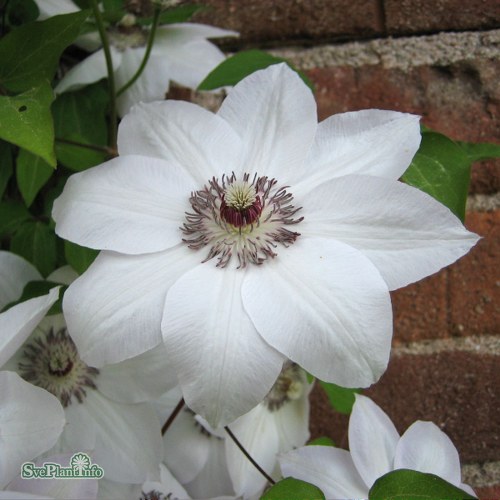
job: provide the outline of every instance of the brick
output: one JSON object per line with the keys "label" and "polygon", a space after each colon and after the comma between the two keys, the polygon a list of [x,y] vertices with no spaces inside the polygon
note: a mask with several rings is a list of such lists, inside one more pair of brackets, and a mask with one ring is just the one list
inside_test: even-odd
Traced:
{"label": "brick", "polygon": [[[323,119],[335,113],[370,108],[389,109],[420,114],[424,124],[456,140],[475,142],[500,142],[500,99],[496,75],[500,70],[500,60],[496,61],[487,59],[454,64],[445,67],[433,66],[420,66],[405,70],[397,68],[385,68],[381,65],[368,65],[356,68],[347,66],[316,68],[307,72],[315,85],[319,116]],[[491,161],[476,163],[473,169],[470,193],[494,193],[500,185],[500,159]]]}
{"label": "brick", "polygon": [[500,485],[497,485],[493,486],[479,488],[474,489],[480,500],[490,500],[499,499],[500,497]]}
{"label": "brick", "polygon": [[500,2],[493,0],[446,0],[384,0],[384,6],[387,32],[391,34],[404,34],[453,30],[487,29],[498,27],[500,23]]}
{"label": "brick", "polygon": [[[392,357],[387,371],[379,382],[363,393],[375,401],[390,417],[401,435],[416,420],[432,421],[440,427],[451,439],[458,450],[462,464],[479,461],[498,461],[500,457],[500,374],[497,356],[462,352],[448,352],[426,355],[401,355]],[[311,439],[322,436],[330,436],[339,447],[348,449],[348,417],[332,410],[326,397],[320,387],[315,387],[311,396]],[[486,495],[481,498],[491,498]]]}
{"label": "brick", "polygon": [[193,21],[206,23],[238,31],[241,35],[239,46],[251,44],[262,47],[271,43],[285,41],[289,44],[295,41],[307,42],[317,39],[322,40],[336,38],[361,37],[373,36],[382,32],[382,20],[378,0],[249,0],[243,3],[239,0],[206,0],[202,3],[210,8],[194,16]]}
{"label": "brick", "polygon": [[310,424],[311,440],[319,437],[326,436],[331,438],[337,446],[344,449],[348,449],[348,437],[347,433],[349,416],[341,414],[333,410],[331,406],[324,390],[316,383],[310,396],[311,407],[310,414]]}
{"label": "brick", "polygon": [[467,255],[449,268],[450,325],[452,333],[460,333],[465,330],[469,335],[476,334],[500,334],[499,322],[500,305],[500,275],[498,271],[498,266],[500,251],[500,210],[485,213],[473,212],[467,214],[466,225],[469,229],[484,237]]}
{"label": "brick", "polygon": [[447,289],[447,277],[445,271],[441,272],[391,293],[394,316],[394,331],[393,346],[421,340],[444,338],[448,336]]}
{"label": "brick", "polygon": [[402,355],[391,359],[388,369],[379,382],[365,392],[391,417],[400,433],[417,420],[430,420],[440,427],[452,440],[459,452],[462,463],[500,459],[500,372],[498,368],[498,357],[468,352],[443,352],[426,356]]}

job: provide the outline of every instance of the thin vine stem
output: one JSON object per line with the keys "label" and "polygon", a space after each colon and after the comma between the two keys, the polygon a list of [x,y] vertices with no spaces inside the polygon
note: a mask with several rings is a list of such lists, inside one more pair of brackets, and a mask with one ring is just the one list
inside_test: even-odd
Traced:
{"label": "thin vine stem", "polygon": [[100,36],[105,57],[108,76],[109,98],[110,98],[109,109],[110,113],[109,138],[109,144],[112,150],[117,150],[117,121],[116,98],[114,72],[109,42],[104,25],[103,19],[96,0],[91,0],[94,16]]}
{"label": "thin vine stem", "polygon": [[105,153],[111,156],[116,157],[117,155],[117,151],[112,149],[107,146],[103,146],[92,144],[88,144],[68,139],[63,138],[55,137],[55,141],[60,143],[72,145],[78,147],[84,148],[96,151]]}
{"label": "thin vine stem", "polygon": [[275,480],[265,472],[262,468],[251,456],[239,441],[227,425],[224,428],[227,433],[242,452],[245,456],[260,473],[266,478],[268,482],[272,484],[276,484]]}
{"label": "thin vine stem", "polygon": [[123,86],[116,92],[116,96],[119,96],[133,85],[141,75],[145,68],[150,56],[154,41],[157,27],[159,23],[160,16],[161,10],[159,7],[156,7],[154,12],[152,25],[150,31],[148,39],[145,53],[142,61],[138,69],[131,79]]}
{"label": "thin vine stem", "polygon": [[181,398],[181,399],[161,429],[161,432],[162,436],[165,434],[175,419],[182,409],[184,407],[185,403],[183,398]]}

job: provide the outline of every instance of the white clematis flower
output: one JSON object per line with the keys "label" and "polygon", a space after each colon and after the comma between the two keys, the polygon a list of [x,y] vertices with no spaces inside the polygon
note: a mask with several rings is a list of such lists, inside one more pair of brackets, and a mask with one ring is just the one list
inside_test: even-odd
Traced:
{"label": "white clematis flower", "polygon": [[[46,451],[57,441],[65,423],[64,413],[60,404],[54,396],[39,388],[34,387],[23,380],[15,373],[4,370],[0,372],[0,491],[19,473],[22,463]],[[34,298],[13,306],[0,314],[0,371],[5,363],[26,339],[58,298],[59,288],[55,287],[46,295]],[[19,299],[26,284],[31,281],[41,279],[40,274],[32,265],[20,257],[9,252],[0,251],[0,311],[10,303]],[[14,492],[0,492],[0,497]]]}
{"label": "white clematis flower", "polygon": [[424,193],[397,181],[409,164],[420,143],[418,117],[397,112],[373,110],[336,115],[317,125],[316,104],[308,87],[283,63],[252,74],[233,88],[216,115],[191,103],[172,101],[137,105],[120,124],[118,142],[120,157],[71,177],[52,210],[59,236],[89,247],[104,250],[84,275],[72,284],[63,298],[66,319],[83,360],[96,367],[133,357],[163,342],[167,348],[167,358],[176,371],[187,404],[214,427],[231,422],[263,400],[277,378],[287,357],[318,378],[347,387],[364,387],[376,382],[387,367],[391,343],[392,315],[389,291],[434,273],[466,253],[477,240],[448,209]]}
{"label": "white clematis flower", "polygon": [[349,423],[349,440],[350,452],[329,446],[307,446],[282,455],[279,459],[284,478],[291,476],[311,483],[320,488],[328,499],[353,499],[368,498],[368,493],[375,480],[393,470],[400,469],[407,469],[434,474],[469,493],[475,495],[474,491],[467,485],[461,483],[461,472],[458,452],[447,435],[431,422],[418,421],[411,425],[401,437],[390,419],[375,403],[365,396],[357,395]]}
{"label": "white clematis flower", "polygon": [[[94,461],[104,469],[107,478],[128,483],[142,483],[149,475],[156,472],[161,458],[160,423],[152,406],[142,402],[158,395],[176,383],[175,377],[165,377],[165,369],[156,359],[164,357],[162,347],[130,361],[108,366],[101,370],[86,365],[80,358],[74,343],[67,330],[63,315],[59,314],[46,317],[31,335],[3,367],[16,372],[26,381],[47,391],[57,397],[64,408],[67,425],[51,453],[92,451]],[[62,283],[71,282],[77,274],[68,268],[62,268],[51,275],[48,279]],[[147,388],[151,376],[153,380],[152,388]],[[148,367],[149,361],[154,366]]]}
{"label": "white clematis flower", "polygon": [[[117,108],[120,116],[124,116],[133,104],[164,99],[171,81],[189,88],[196,89],[206,76],[225,59],[223,52],[208,40],[212,38],[231,37],[238,36],[237,32],[195,23],[177,23],[157,27],[154,44],[147,65],[138,80],[117,99]],[[107,30],[115,75],[115,85],[117,90],[124,86],[135,74],[144,58],[150,28],[134,23],[134,15],[128,14],[121,23],[110,26]],[[78,89],[107,77],[107,71],[104,50],[101,48],[71,69],[57,85],[55,91],[59,93]],[[36,0],[43,17],[78,11],[78,7],[70,0]],[[95,36],[86,35],[78,40],[85,48],[96,50],[98,46],[91,47],[97,40]]]}

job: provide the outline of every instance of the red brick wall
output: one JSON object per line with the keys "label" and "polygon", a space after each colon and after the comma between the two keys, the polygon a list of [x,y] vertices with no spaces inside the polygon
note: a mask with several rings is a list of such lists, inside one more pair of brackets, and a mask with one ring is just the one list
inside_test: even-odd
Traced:
{"label": "red brick wall", "polygon": [[[248,47],[273,48],[290,57],[297,66],[305,70],[315,85],[320,118],[339,112],[373,107],[420,113],[424,124],[457,140],[500,142],[500,2],[496,0],[265,0],[204,0],[212,9],[199,14],[196,20],[240,31],[242,39],[228,48]],[[387,373],[367,393],[386,410],[401,432],[416,419],[432,420],[448,433],[459,450],[467,478],[483,498],[500,498],[500,375],[498,359],[500,353],[499,316],[499,210],[500,160],[479,162],[474,164],[466,226],[484,237],[469,254],[448,269],[393,294],[395,317],[394,351]],[[347,418],[333,413],[321,391],[316,388],[313,400],[313,436],[330,435],[340,446],[347,446]]]}

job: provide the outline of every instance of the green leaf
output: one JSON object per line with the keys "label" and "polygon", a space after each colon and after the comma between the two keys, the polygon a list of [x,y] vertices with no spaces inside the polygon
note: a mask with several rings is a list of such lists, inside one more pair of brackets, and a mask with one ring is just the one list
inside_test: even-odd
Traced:
{"label": "green leaf", "polygon": [[388,473],[376,480],[369,492],[369,500],[433,500],[456,499],[472,499],[476,498],[444,480],[436,475],[403,469],[399,469]]}
{"label": "green leaf", "polygon": [[55,170],[41,158],[30,153],[23,149],[21,149],[17,158],[16,169],[16,175],[18,187],[27,207],[31,205],[39,191],[51,177]]}
{"label": "green leaf", "polygon": [[2,198],[6,188],[8,182],[13,172],[13,159],[12,146],[7,142],[0,140],[0,199]]}
{"label": "green leaf", "polygon": [[484,143],[479,143],[457,142],[462,148],[471,162],[489,159],[498,158],[500,157],[500,144]]}
{"label": "green leaf", "polygon": [[[89,86],[80,91],[64,93],[57,97],[52,107],[56,139],[64,139],[90,145],[106,146],[108,136],[106,118],[106,112],[108,105],[108,93],[104,85],[100,84]],[[57,140],[55,145],[56,155],[59,161],[68,168],[75,171],[83,170],[103,162],[107,159],[107,155],[102,152],[79,146],[71,145]]]}
{"label": "green leaf", "polygon": [[38,221],[29,221],[22,224],[12,237],[10,250],[20,255],[35,265],[42,275],[46,276],[55,269],[56,260],[57,256],[56,251],[56,236],[53,230],[45,223]]}
{"label": "green leaf", "polygon": [[159,23],[162,24],[180,23],[188,21],[195,13],[205,10],[206,6],[193,4],[194,5],[182,5],[178,7],[164,11],[160,16]]}
{"label": "green leaf", "polygon": [[7,21],[10,26],[19,26],[23,24],[35,21],[39,15],[39,10],[37,4],[32,0],[11,0],[7,3],[6,10],[6,15]]}
{"label": "green leaf", "polygon": [[31,215],[25,206],[19,202],[11,201],[5,201],[0,204],[0,236],[5,236],[14,233],[19,227],[23,223],[32,219]]}
{"label": "green leaf", "polygon": [[63,291],[68,287],[64,285],[62,287],[61,284],[49,281],[31,281],[26,284],[23,290],[21,297],[16,301],[8,304],[4,307],[3,311],[17,304],[33,298],[45,295],[53,288],[57,286],[61,286],[58,299],[51,307],[47,314],[49,315],[62,313],[62,303]]}
{"label": "green leaf", "polygon": [[325,497],[319,488],[309,483],[293,478],[286,478],[273,485],[261,498],[261,500],[325,500]]}
{"label": "green leaf", "polygon": [[123,9],[124,0],[103,0],[103,7],[105,11],[115,11]]}
{"label": "green leaf", "polygon": [[285,59],[273,56],[265,52],[258,50],[249,50],[239,52],[225,60],[210,73],[207,76],[198,87],[198,90],[211,90],[225,86],[234,86],[241,80],[255,71],[266,68],[271,65],[285,62],[292,69],[297,72],[304,82],[313,90],[313,86],[310,80],[302,72],[298,71],[289,63]]}
{"label": "green leaf", "polygon": [[334,447],[336,446],[334,442],[331,438],[323,436],[315,439],[308,443],[308,446],[330,446]]}
{"label": "green leaf", "polygon": [[80,274],[81,274],[90,266],[97,256],[100,251],[84,247],[83,247],[69,241],[64,241],[64,246],[65,256],[68,263],[74,269]]}
{"label": "green leaf", "polygon": [[352,410],[352,407],[355,401],[355,394],[360,392],[360,389],[344,388],[332,383],[330,383],[319,381],[320,386],[324,389],[328,396],[330,403],[334,409],[343,414],[350,414]]}
{"label": "green leaf", "polygon": [[79,11],[79,12],[51,17],[46,20],[26,24],[12,31],[0,41],[0,85],[13,92],[22,92],[40,84],[42,80],[51,80],[57,67],[61,53],[66,47],[72,43],[79,34],[81,26],[89,15],[89,11]]}
{"label": "green leaf", "polygon": [[0,96],[0,138],[17,145],[44,159],[50,165],[55,167],[56,161],[54,150],[54,130],[50,106],[54,97],[52,89],[48,81],[17,96]]}
{"label": "green leaf", "polygon": [[450,139],[441,134],[433,132],[422,133],[422,143],[410,166],[402,177],[403,181],[427,193],[446,206],[463,221],[465,216],[465,207],[470,177],[470,161],[462,148]]}

